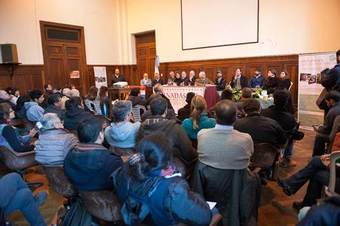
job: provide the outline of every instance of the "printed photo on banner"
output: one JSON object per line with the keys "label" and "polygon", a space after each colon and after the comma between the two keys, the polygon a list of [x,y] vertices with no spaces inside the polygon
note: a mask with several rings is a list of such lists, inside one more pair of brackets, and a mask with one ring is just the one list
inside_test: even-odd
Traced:
{"label": "printed photo on banner", "polygon": [[335,52],[329,52],[325,53],[303,54],[299,55],[299,82],[298,91],[299,95],[298,108],[299,109],[298,116],[301,126],[309,127],[310,128],[314,125],[318,125],[323,124],[323,112],[317,107],[316,102],[320,94],[324,88],[320,83],[321,81],[321,72],[326,69],[334,67],[336,63],[336,56]]}
{"label": "printed photo on banner", "polygon": [[107,78],[106,67],[94,67],[95,84],[95,85],[98,89],[102,86],[107,86]]}

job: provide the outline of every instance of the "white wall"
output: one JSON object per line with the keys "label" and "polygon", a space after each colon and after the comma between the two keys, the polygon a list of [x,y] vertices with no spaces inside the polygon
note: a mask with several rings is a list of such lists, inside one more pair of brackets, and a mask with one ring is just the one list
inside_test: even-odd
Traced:
{"label": "white wall", "polygon": [[40,28],[39,21],[41,20],[68,24],[84,26],[86,54],[88,64],[115,64],[119,62],[118,40],[116,31],[117,23],[115,5],[112,0],[0,0],[0,43],[13,43],[17,44],[19,59],[20,62],[26,64],[43,64],[43,56],[41,43]]}
{"label": "white wall", "polygon": [[[188,50],[182,51],[181,46],[181,19],[180,0],[121,0],[126,1],[127,7],[128,34],[141,32],[149,30],[156,30],[156,42],[157,52],[160,57],[161,62],[193,60],[257,56],[293,54],[315,52],[332,51],[340,48],[340,44],[339,40],[340,34],[339,24],[340,18],[340,0],[260,0],[260,42],[256,44],[242,45],[213,48],[196,50]],[[131,55],[129,63],[135,62],[133,49],[130,50]],[[196,21],[199,23],[204,23],[204,21]],[[242,11],[238,14],[242,17]]]}

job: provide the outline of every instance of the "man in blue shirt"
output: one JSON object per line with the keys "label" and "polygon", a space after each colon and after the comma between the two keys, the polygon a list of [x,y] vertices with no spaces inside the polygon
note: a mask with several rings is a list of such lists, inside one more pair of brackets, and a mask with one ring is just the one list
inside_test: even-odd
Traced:
{"label": "man in blue shirt", "polygon": [[260,69],[256,69],[255,74],[251,80],[250,83],[250,87],[253,88],[262,88],[264,84],[264,78],[261,73]]}

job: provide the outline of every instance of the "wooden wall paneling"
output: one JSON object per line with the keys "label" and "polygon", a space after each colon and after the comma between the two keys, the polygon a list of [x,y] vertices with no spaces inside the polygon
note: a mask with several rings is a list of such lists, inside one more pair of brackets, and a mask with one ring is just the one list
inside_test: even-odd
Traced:
{"label": "wooden wall paneling", "polygon": [[18,89],[21,93],[22,95],[28,91],[34,89],[43,89],[43,65],[23,65],[17,66],[15,70],[12,79],[10,76],[8,72],[7,66],[1,65],[0,66],[0,89],[4,89],[8,87],[14,87]]}

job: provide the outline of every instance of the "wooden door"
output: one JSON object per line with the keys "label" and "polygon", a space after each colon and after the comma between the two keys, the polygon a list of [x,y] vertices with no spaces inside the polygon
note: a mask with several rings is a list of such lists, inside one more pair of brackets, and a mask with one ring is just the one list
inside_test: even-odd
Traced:
{"label": "wooden door", "polygon": [[[86,93],[89,85],[87,72],[85,51],[84,34],[83,27],[53,23],[41,21],[40,23],[41,29],[42,45],[43,49],[45,74],[44,81],[46,83],[51,83],[56,88],[63,88],[67,85],[73,84],[79,89],[82,94]],[[79,71],[79,77],[70,78],[70,73],[73,71]]]}
{"label": "wooden door", "polygon": [[142,80],[143,75],[145,72],[149,74],[149,78],[153,79],[153,75],[155,70],[156,46],[155,36],[155,32],[150,32],[146,33],[138,34],[135,35],[136,45],[136,50],[137,70],[137,74],[134,82],[138,85],[141,78]]}

